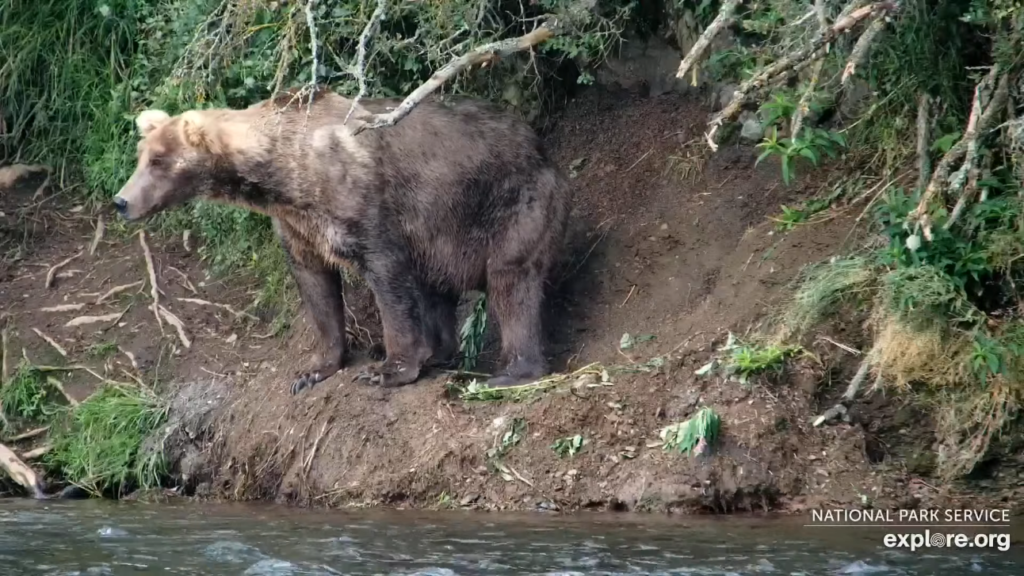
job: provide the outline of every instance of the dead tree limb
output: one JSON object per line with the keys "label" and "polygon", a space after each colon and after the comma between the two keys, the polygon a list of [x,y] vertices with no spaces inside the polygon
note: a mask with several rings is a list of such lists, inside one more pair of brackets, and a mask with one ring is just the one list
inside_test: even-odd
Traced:
{"label": "dead tree limb", "polygon": [[726,27],[732,24],[736,9],[743,0],[725,0],[717,16],[705,30],[682,60],[675,75],[677,79],[683,79],[695,64],[698,59],[702,58],[714,38]]}
{"label": "dead tree limb", "polygon": [[359,119],[366,122],[354,129],[352,133],[357,134],[367,129],[375,129],[393,126],[407,115],[428,96],[459,73],[475,65],[488,63],[515,53],[530,49],[558,35],[561,31],[560,20],[551,18],[531,32],[521,37],[502,40],[486,44],[453,59],[441,69],[433,74],[428,80],[406,97],[398,107],[387,113],[370,115]]}
{"label": "dead tree limb", "polygon": [[32,468],[27,465],[11,450],[6,446],[0,443],[0,468],[6,471],[10,478],[30,492],[33,497],[39,499],[45,498],[39,477]]}
{"label": "dead tree limb", "polygon": [[871,45],[884,28],[886,23],[885,14],[878,14],[873,19],[852,49],[851,54],[844,69],[841,79],[841,86],[846,87],[849,81],[856,73],[857,68],[866,58]]}
{"label": "dead tree limb", "polygon": [[[944,154],[933,172],[917,206],[907,217],[907,222],[915,224],[915,229],[920,229],[928,241],[932,240],[930,222],[927,209],[933,198],[942,190],[947,188],[950,172],[954,164],[967,155],[969,150],[976,150],[976,143],[981,134],[985,133],[995,117],[996,112],[1005,107],[1005,99],[1008,94],[1009,77],[1005,75],[1000,79],[993,95],[991,104],[1000,104],[985,106],[988,93],[995,86],[999,77],[999,66],[995,63],[983,80],[978,83],[975,89],[971,110],[966,129],[961,139]],[[947,191],[956,191],[959,187],[950,185]],[[964,184],[960,180],[959,188]],[[995,102],[1000,98],[1002,103]]]}
{"label": "dead tree limb", "polygon": [[917,186],[917,190],[923,191],[928,181],[931,169],[931,164],[929,155],[931,138],[930,133],[931,124],[930,117],[931,100],[928,94],[924,93],[919,96],[917,122],[916,121],[917,135],[918,177]]}
{"label": "dead tree limb", "polygon": [[367,47],[371,39],[384,16],[387,0],[378,0],[376,7],[360,36],[357,52],[357,61],[354,73],[358,82],[358,91],[346,116],[343,124],[347,124],[351,116],[356,109],[360,100],[366,95],[367,89],[366,81],[367,51]]}
{"label": "dead tree limb", "polygon": [[732,101],[721,111],[716,114],[709,123],[709,131],[704,135],[710,147],[714,152],[718,147],[715,141],[715,135],[722,124],[736,116],[751,96],[802,65],[806,66],[807,61],[826,45],[832,42],[864,20],[874,16],[895,11],[897,7],[897,2],[887,0],[869,5],[852,11],[846,16],[839,19],[823,34],[807,45],[784,56],[745,82],[734,92]]}
{"label": "dead tree limb", "polygon": [[[806,115],[809,110],[812,98],[818,83],[825,60],[823,53],[815,62],[808,84],[793,114],[790,127],[790,137],[794,139],[798,138]],[[828,28],[828,24],[824,0],[815,0],[815,12],[819,23],[818,36],[825,34]]]}

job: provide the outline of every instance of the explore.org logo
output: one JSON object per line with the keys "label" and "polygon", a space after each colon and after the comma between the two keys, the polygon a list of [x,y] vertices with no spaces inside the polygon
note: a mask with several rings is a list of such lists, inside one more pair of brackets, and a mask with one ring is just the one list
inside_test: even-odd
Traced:
{"label": "explore.org logo", "polygon": [[1010,544],[1010,535],[1006,533],[979,533],[972,535],[961,533],[938,533],[927,529],[920,533],[888,533],[883,538],[883,544],[889,548],[908,548],[911,552],[923,548],[992,548],[1004,552],[1009,550]]}
{"label": "explore.org logo", "polygon": [[[873,509],[820,509],[811,511],[811,523],[804,526],[815,528],[886,528],[882,543],[888,548],[902,548],[914,551],[926,548],[979,549],[987,548],[1005,552],[1009,550],[1010,544],[1009,523],[1010,511],[1006,509],[913,509],[895,510]],[[1003,528],[997,533],[992,533],[992,528]]]}

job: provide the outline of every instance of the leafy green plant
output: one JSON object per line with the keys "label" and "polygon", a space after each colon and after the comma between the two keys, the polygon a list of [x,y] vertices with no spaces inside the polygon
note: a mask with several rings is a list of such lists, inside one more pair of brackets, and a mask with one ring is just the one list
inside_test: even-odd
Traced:
{"label": "leafy green plant", "polygon": [[805,127],[800,138],[779,138],[777,128],[773,128],[771,135],[765,137],[763,141],[755,146],[763,150],[755,162],[755,166],[769,156],[776,155],[780,157],[781,169],[784,182],[789,184],[795,176],[794,163],[797,158],[807,158],[817,167],[822,154],[834,159],[838,149],[846,146],[846,139],[841,133],[817,128]]}
{"label": "leafy green plant", "polygon": [[487,324],[487,297],[485,293],[478,298],[472,312],[465,320],[460,333],[460,352],[462,356],[461,369],[466,372],[474,371],[483,348],[484,340]]}
{"label": "leafy green plant", "polygon": [[721,420],[718,414],[709,407],[702,407],[695,415],[686,421],[668,426],[662,429],[659,434],[663,442],[663,450],[675,450],[688,455],[692,454],[698,456],[704,453],[714,445],[720,434]]}
{"label": "leafy green plant", "polygon": [[552,444],[551,449],[560,457],[571,457],[578,453],[587,442],[582,435],[576,435],[558,439]]}
{"label": "leafy green plant", "polygon": [[696,371],[697,376],[703,376],[711,373],[717,368],[721,370],[723,376],[734,380],[742,384],[747,384],[752,376],[768,373],[781,373],[787,360],[803,350],[797,346],[785,346],[774,344],[757,345],[746,343],[741,343],[730,331],[726,344],[717,351],[726,353],[723,361],[716,357]]}

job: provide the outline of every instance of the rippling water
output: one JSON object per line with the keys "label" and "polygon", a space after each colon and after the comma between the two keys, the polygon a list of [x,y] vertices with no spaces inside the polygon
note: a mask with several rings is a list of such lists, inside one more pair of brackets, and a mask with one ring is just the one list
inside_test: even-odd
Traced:
{"label": "rippling water", "polygon": [[646,575],[944,575],[974,574],[1017,576],[1024,574],[1024,557],[1012,543],[1009,551],[983,550],[899,551],[882,546],[884,529],[804,528],[799,520],[655,518],[594,514],[567,519],[541,514],[520,516],[449,511],[444,513],[307,511],[271,506],[178,505],[87,501],[38,502],[0,499],[0,575],[86,575],[157,574],[266,576],[273,575],[513,575],[627,574]]}

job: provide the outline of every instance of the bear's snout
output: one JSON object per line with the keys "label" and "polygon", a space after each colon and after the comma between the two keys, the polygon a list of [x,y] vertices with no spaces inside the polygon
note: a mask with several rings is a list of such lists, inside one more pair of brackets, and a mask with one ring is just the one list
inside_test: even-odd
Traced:
{"label": "bear's snout", "polygon": [[128,201],[124,197],[116,196],[113,201],[115,208],[121,217],[127,218]]}

